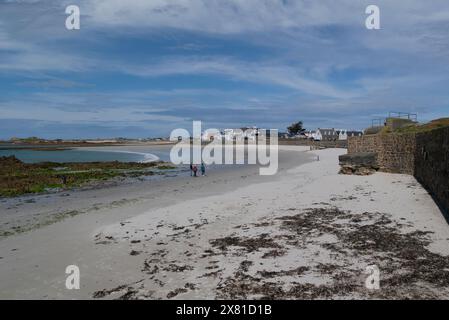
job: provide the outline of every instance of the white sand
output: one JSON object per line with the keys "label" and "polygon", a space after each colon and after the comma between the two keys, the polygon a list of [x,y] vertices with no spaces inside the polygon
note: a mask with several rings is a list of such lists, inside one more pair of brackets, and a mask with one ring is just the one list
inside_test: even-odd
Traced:
{"label": "white sand", "polygon": [[[411,176],[380,173],[369,176],[338,176],[338,155],[347,152],[341,148],[308,152],[321,160],[282,170],[278,176],[245,182],[244,176],[234,180],[205,177],[195,181],[196,199],[185,195],[193,190],[180,190],[165,197],[166,201],[149,209],[147,202],[129,202],[123,205],[99,210],[115,216],[109,220],[100,214],[97,222],[94,215],[82,215],[34,231],[4,239],[0,243],[0,298],[92,298],[94,293],[103,298],[178,298],[182,299],[245,298],[400,298],[408,297],[449,298],[448,288],[432,278],[441,273],[446,278],[449,271],[441,268],[449,261],[449,226],[428,193]],[[379,266],[381,279],[390,279],[387,285],[376,292],[364,288],[366,265]],[[65,290],[65,265],[77,264],[81,271],[81,290]],[[305,228],[292,230],[285,216],[309,217]],[[416,248],[429,267],[413,264],[417,258],[405,256],[406,249]],[[367,225],[374,226],[373,238],[355,238],[366,234],[356,232]],[[305,148],[282,147],[283,151],[290,150],[290,158]],[[304,216],[311,207],[329,210],[330,214],[315,212]],[[413,235],[415,231],[433,232],[422,236],[428,242],[423,242]],[[224,192],[206,192],[212,182]],[[404,250],[388,247],[394,243],[404,244]],[[400,281],[405,273],[416,280]],[[123,194],[123,198],[132,199],[132,194]],[[348,211],[349,217],[341,211]]]}

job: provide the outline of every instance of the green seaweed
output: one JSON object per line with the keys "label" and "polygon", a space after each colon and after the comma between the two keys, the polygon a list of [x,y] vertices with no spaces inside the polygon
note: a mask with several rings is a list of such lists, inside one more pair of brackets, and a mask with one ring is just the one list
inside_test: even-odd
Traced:
{"label": "green seaweed", "polygon": [[31,164],[24,163],[13,156],[7,157],[0,157],[0,196],[7,197],[15,196],[32,193],[41,193],[53,190],[68,189],[81,186],[98,181],[106,181],[118,177],[136,177],[154,175],[154,171],[174,169],[174,167],[164,162],[139,163],[135,162],[120,162],[116,161],[104,162],[68,163],[46,162]]}

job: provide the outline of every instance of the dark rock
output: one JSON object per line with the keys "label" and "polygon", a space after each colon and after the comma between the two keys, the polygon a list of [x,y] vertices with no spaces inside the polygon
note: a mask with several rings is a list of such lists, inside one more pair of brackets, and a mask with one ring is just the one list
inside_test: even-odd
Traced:
{"label": "dark rock", "polygon": [[342,174],[369,175],[372,174],[379,170],[379,167],[377,161],[377,153],[372,153],[364,152],[362,153],[357,153],[347,154],[339,156],[339,161],[341,168],[339,173]]}
{"label": "dark rock", "polygon": [[360,153],[354,153],[350,154],[340,155],[339,158],[340,165],[350,165],[371,166],[377,166],[377,153],[374,153],[362,152]]}

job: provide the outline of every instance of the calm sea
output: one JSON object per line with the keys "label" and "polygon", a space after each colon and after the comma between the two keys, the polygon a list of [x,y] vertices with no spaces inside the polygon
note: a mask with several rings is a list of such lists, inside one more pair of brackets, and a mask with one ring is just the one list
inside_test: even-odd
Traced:
{"label": "calm sea", "polygon": [[59,162],[95,162],[100,161],[143,162],[148,162],[160,160],[165,161],[169,161],[169,154],[171,146],[133,146],[101,147],[97,147],[75,148],[67,150],[49,151],[41,151],[35,146],[23,149],[24,146],[20,146],[0,145],[0,156],[8,156],[13,155],[22,161],[28,163],[34,163],[46,161]]}

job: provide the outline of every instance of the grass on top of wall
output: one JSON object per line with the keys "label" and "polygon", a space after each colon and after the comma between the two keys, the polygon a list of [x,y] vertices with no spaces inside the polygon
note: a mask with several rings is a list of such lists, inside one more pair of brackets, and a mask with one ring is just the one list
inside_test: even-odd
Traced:
{"label": "grass on top of wall", "polygon": [[449,127],[449,118],[439,118],[441,119],[436,119],[424,124],[417,124],[405,126],[397,129],[393,132],[398,133],[415,133],[424,132],[428,131],[445,127]]}

